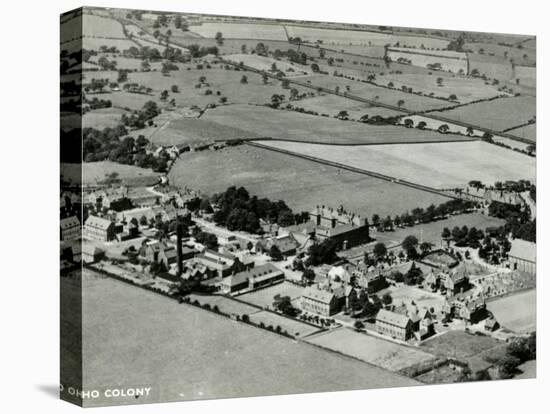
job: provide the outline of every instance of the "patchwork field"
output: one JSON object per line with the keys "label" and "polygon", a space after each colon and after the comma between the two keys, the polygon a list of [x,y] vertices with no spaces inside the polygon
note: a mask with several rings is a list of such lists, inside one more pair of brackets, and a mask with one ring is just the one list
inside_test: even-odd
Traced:
{"label": "patchwork field", "polygon": [[528,96],[520,96],[518,97],[503,98],[493,101],[476,103],[441,112],[434,112],[433,115],[438,115],[453,120],[464,122],[498,131],[502,131],[512,127],[524,124],[536,115],[536,98]]}
{"label": "patchwork field", "polygon": [[206,22],[199,25],[194,25],[190,26],[189,30],[203,37],[210,38],[214,38],[217,32],[221,32],[224,38],[251,39],[280,40],[288,40],[284,29],[282,25],[272,24],[255,24],[253,23],[239,24],[216,22]]}
{"label": "patchwork field", "polygon": [[534,181],[536,174],[536,162],[534,158],[480,141],[443,143],[425,143],[405,146],[401,144],[366,146],[338,146],[281,141],[262,141],[262,144],[275,148],[284,150],[379,173],[401,180],[417,183],[436,188],[454,188],[463,186],[470,180],[492,183],[498,181],[525,179]]}
{"label": "patchwork field", "polygon": [[361,333],[345,328],[341,328],[317,335],[307,340],[309,342],[356,358],[391,371],[398,371],[416,364],[429,361],[435,359],[433,355],[405,346]]}
{"label": "patchwork field", "polygon": [[[270,137],[277,139],[336,144],[371,144],[421,142],[436,142],[449,139],[449,137],[432,131],[424,131],[388,125],[369,125],[362,123],[335,119],[305,114],[284,110],[275,110],[267,107],[246,105],[230,105],[208,110],[202,118],[217,123],[246,130],[263,137]],[[302,107],[302,100],[291,103],[297,107]],[[467,137],[452,137],[454,139],[463,140]],[[334,115],[339,112],[339,108],[335,108],[337,112],[328,115]]]}
{"label": "patchwork field", "polygon": [[508,296],[503,298],[488,302],[487,307],[494,315],[501,325],[515,332],[521,333],[530,332],[536,330],[536,290],[533,289],[528,291]]}
{"label": "patchwork field", "polygon": [[[464,77],[442,76],[437,72],[432,72],[432,75],[409,74],[387,74],[383,76],[377,76],[376,83],[386,85],[391,81],[397,89],[404,86],[412,88],[415,91],[420,91],[427,94],[433,93],[436,96],[448,97],[455,94],[459,102],[464,103],[482,99],[492,98],[501,94],[494,86],[488,85],[481,79],[466,78]],[[444,78],[441,84],[436,83],[439,77]]]}
{"label": "patchwork field", "polygon": [[295,211],[310,211],[312,206],[343,202],[346,209],[368,217],[375,213],[382,214],[402,214],[406,209],[422,206],[426,207],[432,203],[439,204],[449,198],[419,191],[385,181],[262,149],[248,146],[238,146],[212,152],[199,152],[186,154],[176,161],[169,174],[170,182],[175,185],[184,186],[198,189],[208,194],[224,191],[231,185],[244,186],[253,194],[275,200],[282,199]]}
{"label": "patchwork field", "polygon": [[[100,390],[120,384],[120,373],[124,371],[124,383],[136,386],[152,386],[151,395],[144,402],[172,401],[190,399],[222,398],[312,392],[413,385],[419,384],[411,379],[316,348],[302,342],[293,341],[251,326],[244,325],[191,306],[183,305],[153,293],[109,279],[93,279],[86,277],[83,292],[83,332],[84,388]],[[86,400],[91,405],[114,404],[112,400]]]}

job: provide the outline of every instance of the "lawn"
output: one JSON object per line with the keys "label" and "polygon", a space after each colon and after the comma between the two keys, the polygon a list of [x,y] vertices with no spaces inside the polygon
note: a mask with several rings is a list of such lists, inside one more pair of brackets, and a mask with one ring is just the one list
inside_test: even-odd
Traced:
{"label": "lawn", "polygon": [[524,124],[536,115],[536,98],[529,96],[520,96],[518,97],[503,98],[492,101],[476,103],[441,112],[434,112],[433,115],[438,115],[449,119],[463,122],[498,131],[502,131],[517,126]]}
{"label": "lawn", "polygon": [[415,349],[361,333],[355,331],[347,328],[341,328],[317,335],[307,340],[308,342],[351,356],[369,363],[391,371],[398,371],[413,365],[436,359],[432,355]]}
{"label": "lawn", "polygon": [[254,292],[244,294],[239,296],[238,299],[265,308],[272,308],[273,301],[275,296],[279,295],[282,297],[288,296],[292,300],[301,297],[304,288],[287,282],[283,282],[270,287],[254,291]]}
{"label": "lawn", "polygon": [[[90,280],[85,278],[82,298],[83,314],[83,389],[103,389],[115,386],[152,386],[151,395],[140,402],[153,402],[286,394],[414,385],[419,384],[414,380],[319,349],[303,342],[291,340],[252,326],[248,326],[214,314],[111,279]],[[88,406],[131,402],[122,398],[114,400],[97,399],[85,401]]]}
{"label": "lawn", "polygon": [[310,83],[315,87],[320,86],[329,89],[334,90],[338,87],[341,93],[347,92],[352,95],[371,100],[376,101],[397,107],[400,100],[405,101],[401,108],[414,111],[422,111],[447,107],[453,105],[449,102],[442,100],[404,92],[398,90],[377,86],[371,84],[328,75],[314,75],[301,77],[300,80]]}
{"label": "lawn", "polygon": [[291,335],[297,338],[301,338],[319,331],[320,329],[314,326],[267,311],[262,311],[251,314],[249,317],[252,323],[257,324],[263,323],[266,327],[271,326],[275,329],[280,326],[282,332],[286,332]]}
{"label": "lawn", "polygon": [[449,331],[442,334],[426,340],[419,346],[421,350],[432,353],[435,355],[446,357],[451,357],[459,359],[466,359],[480,354],[491,349],[497,349],[502,346],[502,342],[485,335],[477,335],[457,330],[455,331]]}
{"label": "lawn", "polygon": [[[449,136],[430,131],[425,131],[389,125],[370,125],[358,122],[340,120],[332,118],[306,114],[285,110],[277,110],[262,106],[242,105],[229,105],[216,108],[208,111],[202,118],[220,124],[243,129],[262,137],[268,137],[296,141],[336,144],[373,144],[419,142],[434,142],[449,139]],[[301,107],[308,102],[307,100],[292,101],[293,106]],[[334,115],[339,112],[340,108],[335,107],[329,115]],[[451,138],[461,140],[467,137],[453,136]],[[349,103],[344,108],[349,107]]]}
{"label": "lawn", "polygon": [[169,173],[171,184],[199,189],[207,194],[224,191],[231,185],[244,186],[253,194],[275,200],[282,199],[295,211],[309,211],[316,205],[331,205],[336,207],[342,203],[347,210],[370,217],[375,213],[382,215],[402,213],[406,210],[419,206],[426,207],[432,203],[438,204],[448,200],[448,198],[420,191],[382,180],[259,148],[248,146],[238,146],[215,151],[188,153],[178,159]]}
{"label": "lawn", "polygon": [[288,40],[284,29],[282,25],[272,24],[240,23],[204,22],[200,25],[194,25],[190,26],[189,30],[203,37],[210,38],[214,38],[217,32],[221,32],[224,38],[231,39],[247,39],[270,40]]}
{"label": "lawn", "polygon": [[491,301],[487,303],[487,307],[494,315],[501,325],[513,331],[520,333],[528,332],[536,330],[536,290],[534,289],[524,292],[515,294]]}
{"label": "lawn", "polygon": [[371,171],[384,174],[399,180],[404,180],[432,187],[445,189],[461,187],[471,180],[492,183],[499,181],[525,179],[535,181],[536,173],[536,162],[534,158],[480,141],[468,142],[404,144],[352,146],[340,146],[282,141],[261,141],[267,146]]}
{"label": "lawn", "polygon": [[468,227],[475,227],[478,229],[484,229],[488,227],[497,227],[506,224],[504,220],[488,216],[478,213],[470,213],[451,216],[446,219],[424,224],[420,224],[413,227],[407,227],[398,229],[392,232],[378,232],[372,235],[377,239],[384,242],[388,246],[399,244],[409,235],[414,235],[420,240],[431,242],[437,247],[444,247],[445,245],[441,237],[441,233],[445,227],[451,229],[456,226],[461,227],[465,225]]}

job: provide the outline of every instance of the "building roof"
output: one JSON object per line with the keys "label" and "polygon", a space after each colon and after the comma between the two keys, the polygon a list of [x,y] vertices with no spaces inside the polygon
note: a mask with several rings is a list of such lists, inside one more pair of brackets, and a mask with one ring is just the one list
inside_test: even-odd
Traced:
{"label": "building roof", "polygon": [[306,298],[321,302],[326,304],[330,304],[334,297],[334,293],[325,290],[319,289],[313,286],[309,286],[303,291],[302,298]]}
{"label": "building roof", "polygon": [[76,216],[70,216],[72,217],[65,218],[60,220],[60,226],[62,230],[65,230],[73,227],[77,227],[80,226],[80,222]]}
{"label": "building roof", "polygon": [[82,255],[83,254],[85,254],[94,256],[100,254],[102,254],[104,251],[96,246],[90,243],[82,243],[81,248]]}
{"label": "building roof", "polygon": [[111,221],[100,217],[94,216],[89,216],[85,224],[87,226],[99,228],[105,230],[106,230],[112,225]]}
{"label": "building roof", "polygon": [[536,262],[536,245],[535,243],[519,239],[513,239],[511,249],[509,253],[509,257],[513,257],[518,259],[525,260],[531,262]]}
{"label": "building roof", "polygon": [[403,328],[407,326],[410,320],[408,316],[403,315],[383,309],[381,309],[378,313],[376,317],[376,321],[380,321]]}

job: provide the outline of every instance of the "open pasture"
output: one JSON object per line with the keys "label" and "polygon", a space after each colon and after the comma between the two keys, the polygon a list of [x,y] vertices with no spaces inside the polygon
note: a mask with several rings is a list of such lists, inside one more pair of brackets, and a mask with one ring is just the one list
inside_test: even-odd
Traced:
{"label": "open pasture", "polygon": [[343,202],[345,209],[369,217],[373,214],[402,214],[405,210],[420,206],[427,207],[432,203],[439,204],[449,199],[445,197],[420,191],[389,182],[313,162],[251,146],[237,146],[216,151],[188,153],[176,161],[169,174],[170,180],[173,185],[192,187],[208,194],[224,191],[230,186],[245,186],[252,194],[274,200],[283,199],[295,212],[308,211],[316,205],[330,204],[336,206]]}
{"label": "open pasture", "polygon": [[[414,380],[319,349],[300,341],[294,341],[258,328],[235,322],[229,319],[161,296],[111,279],[106,278],[90,282],[85,278],[82,297],[83,316],[83,389],[102,389],[107,384],[119,384],[121,371],[125,376],[125,383],[154,385],[152,394],[143,402],[174,401],[178,400],[238,397],[341,390],[413,385],[419,384]],[[99,399],[87,400],[94,405],[113,404],[112,400]],[[122,397],[118,402],[125,402]]]}
{"label": "open pasture", "polygon": [[190,31],[206,38],[214,38],[217,32],[221,32],[224,38],[231,39],[247,39],[270,40],[288,40],[283,26],[278,24],[241,23],[206,22],[204,22],[200,25],[196,25],[190,26]]}
{"label": "open pasture", "polygon": [[481,102],[444,111],[438,112],[434,112],[433,115],[438,115],[442,117],[483,127],[497,131],[501,131],[524,124],[536,116],[536,98],[529,96],[513,97],[501,98],[493,101]]}
{"label": "open pasture", "polygon": [[89,50],[93,50],[97,51],[103,46],[112,47],[116,47],[120,52],[131,47],[138,47],[137,43],[125,38],[115,38],[94,37],[84,36],[82,40],[82,48]]}
{"label": "open pasture", "polygon": [[243,62],[243,64],[262,71],[269,71],[272,69],[272,65],[275,64],[278,70],[281,70],[288,77],[299,75],[307,75],[312,73],[310,66],[297,64],[284,60],[278,60],[273,58],[251,54],[241,54],[236,54],[226,55],[225,59],[238,63]]}
{"label": "open pasture", "polygon": [[362,333],[346,328],[341,328],[317,335],[307,340],[307,342],[345,354],[391,371],[398,371],[419,363],[424,363],[435,359],[433,355],[423,352],[419,350]]}
{"label": "open pasture", "polygon": [[377,116],[387,117],[402,116],[402,112],[397,111],[387,108],[374,106],[331,94],[327,94],[310,98],[302,99],[292,103],[293,106],[331,116],[337,115],[340,111],[344,110],[348,112],[350,119],[359,120],[362,116],[367,115],[370,117]]}
{"label": "open pasture", "polygon": [[516,136],[528,139],[534,142],[536,142],[536,123],[533,123],[528,125],[517,128],[507,131],[507,132]]}
{"label": "open pasture", "polygon": [[107,174],[118,173],[118,177],[122,180],[122,185],[155,185],[158,181],[159,174],[146,169],[135,166],[120,164],[109,161],[101,161],[99,162],[87,162],[80,164],[65,164],[67,167],[62,170],[67,171],[70,176],[71,168],[76,174],[80,175],[80,169],[82,172],[82,185],[96,185],[105,179]]}
{"label": "open pasture", "polygon": [[518,79],[521,85],[529,87],[536,88],[536,66],[515,66],[515,78]]}
{"label": "open pasture", "polygon": [[446,40],[428,37],[412,36],[397,34],[391,34],[372,31],[346,30],[338,29],[306,27],[291,25],[285,25],[290,37],[298,37],[305,41],[313,43],[320,41],[326,46],[347,44],[345,45],[380,46],[399,44],[403,46],[420,47],[423,45],[427,48],[445,48],[449,42]]}
{"label": "open pasture", "polygon": [[124,33],[122,24],[115,19],[88,14],[83,14],[82,19],[82,31],[85,33],[86,37],[105,37],[125,39],[126,37]]}
{"label": "open pasture", "polygon": [[471,43],[467,42],[463,46],[465,50],[470,50],[474,53],[482,55],[486,55],[504,58],[505,59],[514,59],[515,63],[519,65],[533,65],[536,61],[536,50],[525,47],[520,48],[500,45],[496,43],[480,42]]}
{"label": "open pasture", "polygon": [[98,129],[102,129],[108,127],[114,127],[120,124],[121,115],[127,111],[115,108],[101,108],[103,109],[98,109],[87,112],[82,116],[82,127],[84,128],[89,127]]}
{"label": "open pasture", "polygon": [[[207,111],[202,118],[226,125],[246,130],[263,137],[271,137],[276,139],[346,145],[421,142],[436,142],[449,139],[449,136],[435,132],[388,125],[370,125],[358,122],[348,121],[342,121],[337,119],[305,114],[287,110],[277,110],[262,106],[240,105],[226,105]],[[302,100],[291,103],[297,107],[302,107]],[[453,139],[466,139],[466,137],[454,136]],[[335,107],[335,112],[328,115],[334,115],[340,110]]]}
{"label": "open pasture", "polygon": [[511,295],[498,299],[487,302],[488,309],[492,312],[499,323],[506,328],[518,333],[530,332],[536,330],[536,289],[523,292]]}
{"label": "open pasture", "polygon": [[388,55],[392,60],[407,59],[413,66],[426,67],[431,64],[440,64],[443,71],[449,71],[455,73],[467,73],[468,65],[466,54],[457,52],[439,51],[435,51],[419,49],[401,48],[392,48],[388,49]]}
{"label": "open pasture", "polygon": [[404,144],[353,146],[339,146],[281,141],[262,141],[267,146],[371,171],[384,174],[391,177],[436,188],[457,188],[472,180],[490,183],[498,181],[526,179],[534,181],[536,174],[536,163],[534,158],[480,141],[441,143],[423,143],[411,145]]}
{"label": "open pasture", "polygon": [[398,107],[398,102],[403,101],[401,107],[413,111],[421,111],[442,108],[453,105],[446,101],[404,92],[397,90],[378,86],[371,84],[333,76],[319,75],[313,75],[311,76],[304,76],[299,80],[307,82],[316,87],[319,86],[333,90],[339,89],[340,93],[346,92],[352,95],[371,100]]}
{"label": "open pasture", "polygon": [[510,62],[502,57],[483,55],[468,53],[470,75],[474,70],[477,71],[479,76],[485,75],[489,78],[504,81],[512,79],[513,75],[513,70]]}
{"label": "open pasture", "polygon": [[[447,98],[452,95],[456,95],[458,101],[464,103],[482,99],[491,98],[503,94],[503,92],[498,91],[496,87],[487,84],[481,79],[477,79],[454,76],[442,76],[439,72],[435,71],[430,75],[424,74],[405,74],[388,73],[383,76],[377,76],[376,83],[386,85],[393,83],[394,87],[399,89],[404,86],[423,93]],[[439,85],[437,79],[441,77],[443,80]]]}
{"label": "open pasture", "polygon": [[456,358],[461,359],[466,359],[477,355],[488,350],[502,347],[501,342],[488,336],[471,334],[463,331],[449,331],[427,340],[420,345],[421,350],[432,353],[439,356]]}

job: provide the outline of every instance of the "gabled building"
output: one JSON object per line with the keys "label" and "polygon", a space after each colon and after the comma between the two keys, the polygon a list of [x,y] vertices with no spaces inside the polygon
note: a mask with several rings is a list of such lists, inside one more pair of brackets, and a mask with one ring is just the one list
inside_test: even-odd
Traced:
{"label": "gabled building", "polygon": [[377,314],[376,319],[376,328],[378,333],[402,340],[406,341],[413,336],[413,323],[409,317],[382,308]]}
{"label": "gabled building", "polygon": [[304,291],[301,298],[300,304],[302,311],[317,314],[328,317],[340,311],[340,304],[338,299],[334,293],[327,290],[323,290],[313,286],[309,286]]}
{"label": "gabled building", "polygon": [[89,216],[85,223],[83,233],[84,237],[92,240],[109,241],[115,239],[115,227],[113,222],[109,220],[95,216]]}
{"label": "gabled building", "polygon": [[265,240],[261,240],[256,243],[256,251],[262,252],[269,253],[272,247],[275,246],[277,247],[283,256],[292,256],[296,254],[297,248],[299,245],[292,235],[285,235],[287,236],[282,236],[270,238]]}
{"label": "gabled building", "polygon": [[321,242],[327,239],[333,240],[338,244],[340,248],[346,249],[369,241],[370,240],[367,220],[359,215],[352,214],[345,211],[341,205],[338,209],[329,208],[324,206],[320,207],[318,206],[309,213],[310,219],[315,226],[315,237]]}
{"label": "gabled building", "polygon": [[82,237],[82,229],[79,220],[75,215],[70,217],[66,218],[60,220],[60,232],[61,240],[65,241],[68,240],[76,240]]}

